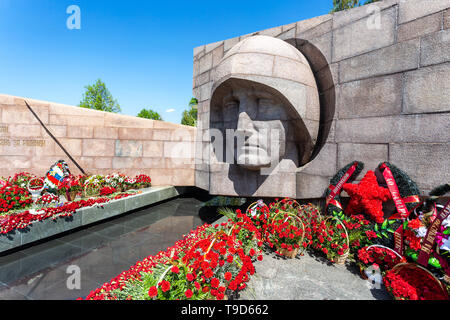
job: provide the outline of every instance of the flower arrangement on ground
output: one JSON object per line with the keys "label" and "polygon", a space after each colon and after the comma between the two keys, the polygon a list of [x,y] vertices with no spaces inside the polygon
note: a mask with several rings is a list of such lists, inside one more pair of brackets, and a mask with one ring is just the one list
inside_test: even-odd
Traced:
{"label": "flower arrangement on ground", "polygon": [[[245,214],[240,213],[236,223],[231,219],[224,223],[213,226],[205,224],[192,231],[186,236],[165,251],[149,257],[137,263],[131,268],[89,294],[86,299],[103,299],[107,300],[126,299],[148,300],[153,299],[215,299],[220,300],[232,297],[234,293],[245,288],[248,281],[255,271],[253,261],[262,260],[260,248],[262,244],[259,231]],[[240,240],[245,235],[246,241]],[[242,232],[244,228],[247,232]]]}

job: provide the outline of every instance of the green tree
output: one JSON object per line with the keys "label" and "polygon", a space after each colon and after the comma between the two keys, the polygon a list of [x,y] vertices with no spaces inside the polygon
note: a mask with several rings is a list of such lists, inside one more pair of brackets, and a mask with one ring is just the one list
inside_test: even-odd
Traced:
{"label": "green tree", "polygon": [[150,109],[146,109],[144,108],[138,113],[137,117],[145,118],[155,120],[163,120],[159,113]]}
{"label": "green tree", "polygon": [[83,94],[83,98],[79,105],[80,107],[116,113],[121,112],[120,104],[115,100],[112,96],[108,89],[106,88],[105,83],[98,79],[94,85],[85,86],[86,92]]}
{"label": "green tree", "polygon": [[198,100],[195,98],[191,98],[190,102],[189,103],[189,110],[185,110],[183,113],[182,117],[181,124],[191,126],[196,126],[197,124],[197,110]]}
{"label": "green tree", "polygon": [[376,2],[381,0],[367,0],[363,3],[358,0],[333,0],[333,8],[331,11],[332,13],[357,7],[362,5],[363,4],[364,5]]}

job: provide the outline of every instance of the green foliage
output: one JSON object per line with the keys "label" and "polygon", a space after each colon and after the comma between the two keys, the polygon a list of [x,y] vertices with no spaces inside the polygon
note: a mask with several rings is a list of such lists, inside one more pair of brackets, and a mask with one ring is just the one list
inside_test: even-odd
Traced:
{"label": "green foliage", "polygon": [[[173,266],[170,264],[157,264],[151,273],[141,272],[141,279],[133,279],[128,281],[122,290],[114,290],[113,293],[119,300],[125,300],[129,297],[131,297],[135,300],[153,300],[148,294],[149,288],[153,286],[157,287],[158,292],[155,298],[159,300],[175,300],[179,299],[184,300],[186,299],[185,293],[188,288],[195,292],[191,298],[193,300],[204,300],[213,297],[208,293],[204,293],[195,289],[193,283],[186,281],[186,275],[192,271],[185,265],[179,262],[178,261],[179,273],[174,273],[169,269]],[[171,289],[164,293],[158,285],[158,280],[162,281],[164,280],[169,281],[171,285]]]}
{"label": "green foliage", "polygon": [[196,126],[197,124],[197,110],[198,100],[195,98],[191,98],[189,105],[190,109],[184,111],[182,116],[181,123],[181,124],[191,126]]}
{"label": "green foliage", "polygon": [[239,206],[243,205],[246,201],[246,198],[232,197],[220,196],[218,196],[211,199],[204,203],[204,206],[218,206],[222,207],[229,206]]}
{"label": "green foliage", "polygon": [[216,211],[220,214],[233,221],[237,221],[235,212],[232,209],[228,208],[221,207]]}
{"label": "green foliage", "polygon": [[85,86],[86,91],[83,95],[83,99],[80,103],[79,107],[87,108],[92,109],[103,111],[117,113],[122,111],[116,99],[115,101],[108,89],[106,88],[105,83],[98,79],[94,85]]}
{"label": "green foliage", "polygon": [[137,117],[138,117],[155,120],[163,120],[159,113],[150,109],[146,109],[144,108],[138,113]]}
{"label": "green foliage", "polygon": [[359,6],[368,4],[380,1],[381,0],[367,0],[363,3],[358,0],[333,0],[333,8],[331,11],[332,13],[357,7]]}
{"label": "green foliage", "polygon": [[196,108],[198,104],[198,100],[196,98],[192,97],[189,103],[189,106],[192,108]]}

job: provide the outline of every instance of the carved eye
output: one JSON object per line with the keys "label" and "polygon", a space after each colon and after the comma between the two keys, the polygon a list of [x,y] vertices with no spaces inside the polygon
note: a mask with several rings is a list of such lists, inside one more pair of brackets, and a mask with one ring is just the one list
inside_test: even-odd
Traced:
{"label": "carved eye", "polygon": [[231,100],[232,101],[225,102],[223,110],[223,115],[225,119],[235,119],[237,116],[239,108],[239,104],[237,101]]}

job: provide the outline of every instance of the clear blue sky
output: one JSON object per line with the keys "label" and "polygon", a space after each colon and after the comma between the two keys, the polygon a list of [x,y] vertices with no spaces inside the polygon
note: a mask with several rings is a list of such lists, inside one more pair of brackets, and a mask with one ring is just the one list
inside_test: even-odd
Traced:
{"label": "clear blue sky", "polygon": [[[0,93],[8,94],[74,105],[79,105],[85,85],[94,83],[96,79],[101,78],[121,106],[123,114],[135,115],[144,107],[158,111],[166,121],[180,123],[182,110],[186,109],[192,94],[193,47],[325,14],[331,10],[332,0],[303,1],[299,0],[276,1],[252,0],[192,1],[94,0],[0,0]],[[69,30],[66,26],[66,21],[70,15],[65,12],[69,5],[78,5],[81,10],[81,30]],[[166,109],[176,109],[171,113],[166,113]]]}

